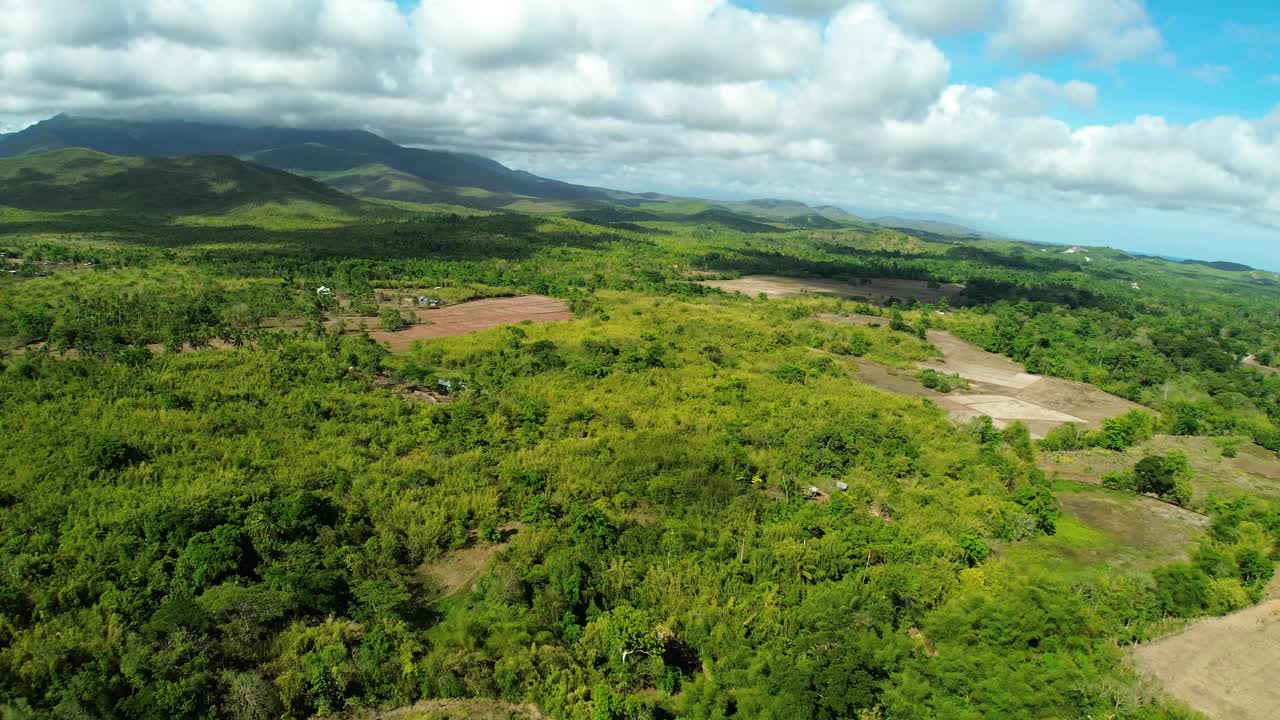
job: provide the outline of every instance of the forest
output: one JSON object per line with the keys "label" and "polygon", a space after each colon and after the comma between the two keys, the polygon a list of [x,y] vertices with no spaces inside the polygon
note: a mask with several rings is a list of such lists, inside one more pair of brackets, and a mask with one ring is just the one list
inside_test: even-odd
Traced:
{"label": "forest", "polygon": [[[281,196],[220,209],[195,202],[178,215],[135,206],[0,208],[0,625],[0,717],[9,718],[353,718],[430,699],[492,698],[568,720],[769,718],[890,719],[1064,718],[1187,719],[1199,717],[1141,681],[1125,652],[1188,619],[1229,612],[1260,601],[1277,559],[1280,508],[1247,492],[1199,501],[1185,456],[1154,454],[1107,478],[1113,492],[1150,495],[1208,516],[1209,530],[1187,560],[1148,568],[1018,562],[1018,549],[1057,536],[1065,520],[1058,484],[1036,464],[1043,452],[1130,448],[1157,435],[1219,438],[1280,451],[1280,379],[1266,364],[1280,356],[1280,279],[1269,273],[1186,265],[1095,248],[1090,262],[1033,244],[990,240],[929,241],[884,228],[744,227],[717,215],[629,218],[493,213],[395,203],[323,205],[324,198]],[[956,422],[930,400],[878,391],[852,379],[861,360],[902,368],[937,355],[925,329],[939,327],[1041,374],[1086,382],[1146,407],[1089,429],[1069,424],[1037,440],[1020,423]],[[432,293],[449,301],[537,294],[564,301],[573,318],[421,340],[396,353],[336,316],[343,310],[391,332],[409,320],[380,311],[379,297]],[[692,280],[755,273],[845,281],[892,278],[964,285],[956,301],[881,303],[814,295],[772,298],[728,294]],[[833,325],[822,314],[883,315],[884,326]],[[430,401],[406,396],[410,388],[431,389]]]}

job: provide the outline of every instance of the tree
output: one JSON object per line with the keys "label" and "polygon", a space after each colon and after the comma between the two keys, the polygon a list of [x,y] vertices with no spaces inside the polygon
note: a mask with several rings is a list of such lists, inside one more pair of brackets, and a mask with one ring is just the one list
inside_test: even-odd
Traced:
{"label": "tree", "polygon": [[401,330],[409,326],[409,322],[397,308],[384,308],[379,315],[380,328],[385,331],[392,332]]}
{"label": "tree", "polygon": [[652,675],[656,669],[661,667],[661,653],[663,646],[656,627],[647,614],[629,605],[624,604],[601,615],[589,623],[584,633],[582,642],[594,647],[603,656],[614,677],[622,681]]}

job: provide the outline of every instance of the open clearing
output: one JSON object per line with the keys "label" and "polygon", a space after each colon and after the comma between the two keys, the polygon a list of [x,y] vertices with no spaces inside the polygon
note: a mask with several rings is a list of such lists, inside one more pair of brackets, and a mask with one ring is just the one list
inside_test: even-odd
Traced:
{"label": "open clearing", "polygon": [[805,279],[766,275],[752,275],[732,280],[705,280],[698,283],[706,286],[717,287],[727,292],[740,292],[747,295],[756,296],[762,293],[771,298],[784,297],[808,293],[834,295],[845,298],[884,301],[894,297],[903,300],[914,298],[922,302],[935,302],[944,297],[954,299],[964,290],[962,285],[949,284],[931,288],[926,281],[891,279],[871,279],[862,284],[857,284],[821,279]]}
{"label": "open clearing", "polygon": [[495,543],[480,543],[473,537],[470,545],[447,553],[433,561],[421,565],[417,570],[418,576],[429,589],[437,592],[430,602],[435,602],[465,591],[474,590],[474,585],[488,567],[494,556],[508,544],[512,538],[524,528],[524,524],[513,522],[501,527],[502,541]]}
{"label": "open clearing", "polygon": [[460,335],[501,325],[525,322],[544,322],[568,320],[573,317],[564,301],[537,295],[519,297],[476,300],[434,310],[423,310],[418,312],[421,323],[396,332],[372,331],[367,334],[377,341],[387,343],[393,351],[407,350],[417,340]]}
{"label": "open clearing", "polygon": [[[1004,357],[981,350],[945,331],[928,332],[927,339],[943,353],[943,359],[917,363],[919,369],[933,369],[941,373],[958,375],[971,384],[967,391],[945,394],[923,387],[910,371],[895,370],[864,360],[859,361],[859,380],[874,387],[898,393],[927,397],[951,413],[953,418],[963,421],[982,416],[990,417],[1001,427],[1014,420],[1022,421],[1036,438],[1061,424],[1071,422],[1097,429],[1103,419],[1119,415],[1142,406],[1109,394],[1088,384],[1027,373],[1022,366]],[[888,319],[863,315],[844,316],[820,314],[817,319],[848,324],[867,325],[888,324]]]}
{"label": "open clearing", "polygon": [[1021,567],[1042,566],[1058,572],[1071,568],[1088,568],[1102,565],[1131,570],[1146,570],[1172,562],[1187,561],[1211,521],[1205,516],[1147,497],[1082,486],[1075,486],[1057,492],[1063,511],[1056,534],[1010,544],[1001,549],[1001,556]]}
{"label": "open clearing", "polygon": [[1159,435],[1124,452],[1097,449],[1041,453],[1039,466],[1049,478],[1099,484],[1106,473],[1127,470],[1148,454],[1164,454],[1176,450],[1187,454],[1192,475],[1193,504],[1199,506],[1211,492],[1220,498],[1229,498],[1247,494],[1280,502],[1280,457],[1272,452],[1241,439],[1235,457],[1226,457],[1216,438]]}
{"label": "open clearing", "polygon": [[1135,648],[1133,655],[1138,668],[1161,682],[1168,693],[1214,720],[1273,720],[1280,709],[1280,685],[1277,681],[1276,670],[1280,665],[1280,600],[1272,600],[1225,617],[1201,620],[1185,631]]}
{"label": "open clearing", "polygon": [[518,705],[490,699],[436,699],[420,701],[413,706],[386,711],[371,713],[365,716],[366,720],[540,720],[544,717],[534,705]]}

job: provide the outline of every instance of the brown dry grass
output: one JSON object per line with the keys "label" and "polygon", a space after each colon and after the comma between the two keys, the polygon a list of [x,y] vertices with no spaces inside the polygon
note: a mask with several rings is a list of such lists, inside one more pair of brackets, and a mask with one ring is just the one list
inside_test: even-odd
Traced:
{"label": "brown dry grass", "polygon": [[444,700],[438,699],[420,701],[413,706],[391,710],[371,713],[363,716],[363,720],[541,720],[546,717],[533,704],[520,705],[489,699],[466,699]]}
{"label": "brown dry grass", "polygon": [[1140,671],[1158,679],[1168,693],[1214,720],[1274,720],[1280,713],[1280,688],[1276,673],[1280,665],[1280,600],[1272,600],[1228,616],[1199,621],[1184,632],[1136,647],[1132,655]]}
{"label": "brown dry grass", "polygon": [[474,541],[466,547],[446,553],[434,561],[419,566],[416,571],[425,586],[436,593],[430,602],[435,602],[459,593],[472,590],[476,581],[482,576],[496,554],[506,546],[525,526],[518,522],[511,522],[501,528],[503,542],[488,544]]}
{"label": "brown dry grass", "polygon": [[740,292],[753,297],[762,293],[769,297],[783,297],[809,293],[834,295],[847,298],[883,301],[893,298],[904,300],[915,298],[922,302],[935,302],[944,297],[954,299],[964,290],[963,286],[951,284],[931,289],[926,281],[891,279],[873,279],[864,284],[854,284],[822,279],[804,279],[765,275],[752,275],[733,280],[706,280],[699,283],[706,286],[717,287],[728,292]]}
{"label": "brown dry grass", "polygon": [[1224,498],[1247,494],[1273,500],[1280,500],[1280,456],[1256,445],[1244,444],[1239,447],[1236,458],[1225,457],[1214,438],[1158,435],[1151,440],[1122,452],[1097,449],[1067,452],[1042,453],[1038,465],[1050,478],[1098,484],[1106,473],[1127,470],[1147,454],[1166,454],[1173,451],[1184,452],[1188,457],[1194,492],[1193,502],[1198,506],[1211,493]]}

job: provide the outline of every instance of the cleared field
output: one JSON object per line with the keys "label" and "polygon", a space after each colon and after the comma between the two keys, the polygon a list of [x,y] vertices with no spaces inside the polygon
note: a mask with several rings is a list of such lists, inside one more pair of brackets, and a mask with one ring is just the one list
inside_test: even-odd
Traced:
{"label": "cleared field", "polygon": [[1272,600],[1229,616],[1202,620],[1183,632],[1135,648],[1133,655],[1137,668],[1160,681],[1168,693],[1214,720],[1273,720],[1280,711],[1280,683],[1276,682],[1276,668],[1280,667],[1280,600]]}
{"label": "cleared field", "polygon": [[717,287],[727,292],[740,292],[747,295],[756,296],[762,293],[769,297],[784,297],[808,293],[834,295],[847,298],[883,301],[893,297],[903,300],[914,298],[922,302],[935,302],[944,297],[954,299],[965,289],[963,285],[949,284],[931,288],[926,281],[891,279],[872,279],[863,284],[855,284],[822,279],[805,279],[766,275],[752,275],[733,280],[705,280],[698,283],[706,286]]}
{"label": "cleared field", "polygon": [[1039,465],[1048,477],[1079,482],[1098,484],[1106,473],[1129,469],[1145,455],[1181,451],[1187,455],[1192,475],[1193,501],[1198,506],[1211,492],[1222,499],[1247,494],[1273,500],[1280,500],[1280,456],[1250,443],[1241,443],[1234,458],[1224,455],[1221,446],[1212,438],[1159,435],[1151,440],[1122,452],[1097,449],[1066,452],[1041,453]]}
{"label": "cleared field", "polygon": [[546,322],[572,319],[572,315],[563,301],[538,295],[530,295],[513,298],[495,298],[468,302],[435,310],[420,311],[419,316],[424,322],[396,332],[378,331],[369,332],[369,336],[378,341],[387,343],[393,351],[407,350],[415,340],[460,335],[501,325],[524,322]]}
{"label": "cleared field", "polygon": [[1075,485],[1057,492],[1063,511],[1056,534],[1009,545],[1000,551],[1003,557],[1022,566],[1042,566],[1057,571],[1073,568],[1088,568],[1102,565],[1131,570],[1146,570],[1172,562],[1186,561],[1209,525],[1208,517],[1146,497]]}
{"label": "cleared field", "polygon": [[[929,398],[950,412],[955,419],[963,421],[982,416],[991,417],[995,424],[1002,427],[1015,420],[1024,422],[1035,437],[1041,437],[1055,426],[1070,422],[1093,428],[1099,427],[1103,419],[1116,416],[1141,406],[1082,383],[1030,374],[1020,365],[1004,357],[981,350],[945,331],[930,331],[927,339],[943,353],[943,359],[919,363],[917,368],[958,375],[970,383],[969,391],[962,393],[943,394],[923,387],[910,372],[891,369],[866,361],[859,361],[859,377],[864,383],[889,391]],[[864,315],[842,316],[820,313],[818,320],[860,325],[888,324],[888,319]]]}
{"label": "cleared field", "polygon": [[518,705],[490,699],[436,699],[420,701],[413,706],[393,710],[370,713],[364,716],[365,720],[542,720],[544,717],[534,705]]}

